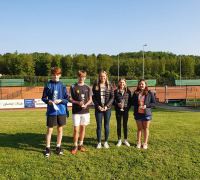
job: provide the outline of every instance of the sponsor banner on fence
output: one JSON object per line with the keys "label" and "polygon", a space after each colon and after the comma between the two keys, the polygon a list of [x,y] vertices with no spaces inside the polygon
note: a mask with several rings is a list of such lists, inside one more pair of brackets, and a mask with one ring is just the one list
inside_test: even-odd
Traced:
{"label": "sponsor banner on fence", "polygon": [[0,109],[4,109],[17,108],[24,108],[24,99],[19,99],[17,100],[0,100]]}
{"label": "sponsor banner on fence", "polygon": [[[186,106],[194,106],[195,104],[195,98],[191,99],[186,99]],[[196,105],[199,106],[200,106],[200,99],[198,97],[196,100]]]}
{"label": "sponsor banner on fence", "polygon": [[[0,109],[4,109],[19,108],[36,108],[47,107],[47,103],[46,105],[41,99],[20,99],[16,100],[0,100]],[[67,105],[69,107],[73,106],[71,105],[73,104],[69,102]],[[93,101],[90,105],[94,105]]]}
{"label": "sponsor banner on fence", "polygon": [[184,99],[165,99],[165,103],[168,105],[173,106],[186,106],[186,100]]}
{"label": "sponsor banner on fence", "polygon": [[24,108],[35,108],[35,99],[24,99]]}
{"label": "sponsor banner on fence", "polygon": [[43,107],[47,107],[47,103],[46,105],[41,99],[35,99],[35,103],[34,101],[35,105],[36,108]]}

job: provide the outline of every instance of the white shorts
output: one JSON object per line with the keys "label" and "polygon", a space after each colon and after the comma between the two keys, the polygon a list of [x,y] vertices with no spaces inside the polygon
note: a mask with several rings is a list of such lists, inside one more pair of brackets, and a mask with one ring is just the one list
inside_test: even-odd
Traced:
{"label": "white shorts", "polygon": [[73,125],[75,126],[79,126],[80,124],[84,126],[88,125],[90,122],[90,113],[86,113],[88,114],[73,114]]}

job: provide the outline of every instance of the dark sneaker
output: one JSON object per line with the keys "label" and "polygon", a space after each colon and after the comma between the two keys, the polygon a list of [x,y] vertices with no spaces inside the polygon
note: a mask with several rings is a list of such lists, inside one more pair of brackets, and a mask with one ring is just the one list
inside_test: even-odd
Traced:
{"label": "dark sneaker", "polygon": [[85,152],[85,150],[83,146],[84,145],[79,145],[78,148],[78,150],[82,151],[80,152]]}
{"label": "dark sneaker", "polygon": [[76,153],[78,148],[76,147],[78,146],[74,146],[72,149],[71,154],[75,154]]}
{"label": "dark sneaker", "polygon": [[61,147],[56,147],[56,152],[54,152],[58,155],[64,155],[64,154],[61,149]]}
{"label": "dark sneaker", "polygon": [[50,148],[46,148],[46,152],[44,153],[44,157],[49,157],[50,155]]}

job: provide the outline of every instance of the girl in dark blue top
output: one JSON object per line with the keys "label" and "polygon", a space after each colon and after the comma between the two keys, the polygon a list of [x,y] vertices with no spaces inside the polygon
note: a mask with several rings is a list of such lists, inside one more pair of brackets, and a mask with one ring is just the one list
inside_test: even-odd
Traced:
{"label": "girl in dark blue top", "polygon": [[144,138],[143,149],[147,149],[148,147],[147,141],[148,141],[149,134],[149,130],[150,120],[152,119],[151,115],[152,117],[151,107],[155,107],[155,102],[156,104],[155,98],[152,92],[148,90],[148,86],[145,80],[143,79],[141,79],[138,84],[137,88],[132,97],[132,104],[134,107],[134,115],[138,129],[137,132],[137,144],[136,148],[141,148],[141,144],[142,130],[144,130]]}

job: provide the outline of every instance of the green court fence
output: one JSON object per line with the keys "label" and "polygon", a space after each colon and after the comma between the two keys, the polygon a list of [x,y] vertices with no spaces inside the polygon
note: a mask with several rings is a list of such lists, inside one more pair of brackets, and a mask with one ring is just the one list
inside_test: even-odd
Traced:
{"label": "green court fence", "polygon": [[[23,99],[22,87],[25,85],[24,79],[0,79],[0,99],[4,100],[7,99],[13,99],[19,96]],[[34,78],[34,82],[32,83],[26,83],[26,89],[23,91],[25,92],[29,91],[35,87],[36,85],[36,78]],[[13,92],[10,93],[10,88],[8,87],[21,87],[21,89],[17,91]],[[7,95],[3,96],[3,89],[9,89],[9,93]]]}
{"label": "green court fence", "polygon": [[200,84],[200,79],[189,79],[185,80],[175,80],[175,85],[177,86],[181,85],[186,86],[186,85],[191,86],[189,85],[195,86],[195,85],[199,86]]}
{"label": "green court fence", "polygon": [[[159,77],[160,78],[150,79],[146,79],[148,85],[150,90],[153,91],[151,92],[156,91],[156,94],[160,94],[159,100],[160,98],[164,102],[165,99],[171,99],[172,96],[176,96],[173,98],[179,99],[182,97],[187,98],[193,97],[194,95],[195,86],[200,86],[200,79],[182,79],[181,82],[181,89],[180,86],[180,80],[177,80],[169,78]],[[31,76],[31,78],[25,80],[20,77],[20,79],[0,79],[0,99],[13,99],[19,96],[23,97],[23,93],[27,91],[29,91],[35,87],[36,86],[40,87],[44,87],[48,82],[50,79],[50,77],[37,77]],[[138,77],[138,79],[133,80],[132,81],[130,77],[127,77],[127,86],[129,87],[133,87],[132,90],[133,91],[135,90],[137,86],[140,79],[140,77]],[[64,85],[69,86],[70,86],[78,82],[78,79],[60,79],[60,80]],[[93,86],[97,81],[97,77],[86,78],[85,83],[91,86]],[[114,76],[109,78],[110,81],[112,85],[117,87],[117,83],[118,83],[117,77],[114,77]],[[15,86],[21,87],[15,92],[11,92],[10,90]],[[26,87],[27,88],[23,88],[23,92],[22,91],[22,87]],[[165,87],[169,87],[166,90]],[[177,97],[180,95],[181,95],[181,97]],[[5,93],[5,92],[9,92],[10,93]]]}
{"label": "green court fence", "polygon": [[15,87],[24,86],[24,79],[0,79],[0,87]]}
{"label": "green court fence", "polygon": [[[127,84],[127,87],[137,87],[139,80],[126,80]],[[156,86],[156,79],[150,79],[146,80],[146,81],[149,87],[152,87]]]}
{"label": "green court fence", "polygon": [[[72,86],[74,84],[78,83],[78,79],[59,79],[60,83],[61,82],[66,86]],[[92,85],[90,83],[90,79],[85,79],[85,84],[90,85],[88,86]],[[51,79],[48,79],[49,82]]]}

